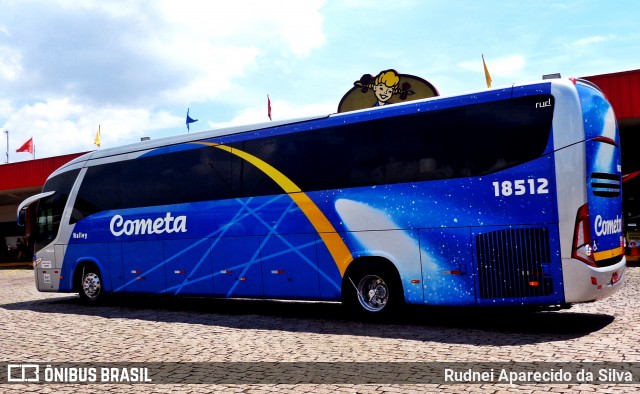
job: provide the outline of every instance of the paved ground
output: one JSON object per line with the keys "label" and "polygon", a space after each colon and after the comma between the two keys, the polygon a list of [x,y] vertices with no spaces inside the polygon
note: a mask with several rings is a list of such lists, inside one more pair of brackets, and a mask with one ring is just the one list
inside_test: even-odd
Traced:
{"label": "paved ground", "polygon": [[[640,268],[630,266],[624,288],[614,296],[597,303],[578,305],[566,311],[527,314],[499,313],[485,311],[417,309],[410,311],[418,316],[392,323],[380,324],[358,322],[345,315],[339,304],[176,299],[120,298],[105,306],[89,307],[81,304],[77,295],[36,292],[32,270],[9,267],[0,270],[0,363],[54,363],[74,362],[86,366],[115,362],[225,362],[240,368],[250,362],[262,367],[249,371],[260,382],[260,373],[273,375],[269,362],[292,362],[291,366],[303,368],[318,366],[317,362],[333,363],[349,373],[351,362],[358,362],[358,368],[405,365],[395,363],[450,362],[482,363],[487,362],[640,362]],[[488,384],[400,384],[403,379],[415,382],[416,376],[409,373],[377,384],[352,384],[334,381],[329,375],[307,384],[289,385],[277,381],[264,384],[183,384],[110,385],[62,384],[0,385],[0,392],[81,392],[177,392],[181,393],[228,392],[255,393],[288,392],[350,393],[475,392],[606,392],[638,392],[640,385],[610,384],[591,385],[570,383],[530,385]]]}

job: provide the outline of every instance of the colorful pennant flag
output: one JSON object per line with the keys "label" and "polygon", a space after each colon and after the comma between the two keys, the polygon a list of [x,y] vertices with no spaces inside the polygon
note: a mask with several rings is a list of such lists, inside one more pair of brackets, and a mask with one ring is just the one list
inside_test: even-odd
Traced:
{"label": "colorful pennant flag", "polygon": [[483,54],[482,57],[484,71],[487,87],[487,88],[491,88],[491,85],[492,79],[489,73],[485,60]]}
{"label": "colorful pennant flag", "polygon": [[189,116],[189,109],[188,107],[186,118],[186,125],[189,132],[190,130],[190,126],[189,128],[190,123],[193,123],[199,121],[196,119],[194,119]]}
{"label": "colorful pennant flag", "polygon": [[270,100],[269,95],[267,95],[268,99],[267,107],[268,111],[268,116],[270,120],[272,120],[271,109],[271,104]]}
{"label": "colorful pennant flag", "polygon": [[94,144],[98,146],[99,149],[101,145],[100,136],[100,124],[99,126],[94,140]]}
{"label": "colorful pennant flag", "polygon": [[32,136],[29,140],[24,143],[21,147],[16,150],[16,152],[28,152],[32,154],[34,154],[34,149],[33,138]]}

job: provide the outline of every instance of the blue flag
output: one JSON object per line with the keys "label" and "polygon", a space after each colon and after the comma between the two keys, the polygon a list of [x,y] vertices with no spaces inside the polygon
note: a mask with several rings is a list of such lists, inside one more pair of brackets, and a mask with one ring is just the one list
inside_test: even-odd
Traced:
{"label": "blue flag", "polygon": [[199,121],[196,119],[191,118],[189,115],[189,109],[188,107],[186,118],[186,124],[188,131],[190,131],[189,124],[192,123]]}

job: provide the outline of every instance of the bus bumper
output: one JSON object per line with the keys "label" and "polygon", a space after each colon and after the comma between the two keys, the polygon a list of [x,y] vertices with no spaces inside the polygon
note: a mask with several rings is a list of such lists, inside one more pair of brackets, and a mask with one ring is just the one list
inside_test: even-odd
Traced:
{"label": "bus bumper", "polygon": [[608,297],[619,289],[622,285],[624,281],[626,265],[626,258],[623,256],[622,260],[618,263],[611,266],[599,268],[590,266],[580,261],[573,259],[563,259],[563,275],[565,294],[565,302],[569,304],[599,300]]}
{"label": "bus bumper", "polygon": [[61,269],[57,268],[53,268],[54,266],[51,261],[41,259],[37,259],[34,263],[34,270],[37,290],[41,292],[59,292],[61,275]]}

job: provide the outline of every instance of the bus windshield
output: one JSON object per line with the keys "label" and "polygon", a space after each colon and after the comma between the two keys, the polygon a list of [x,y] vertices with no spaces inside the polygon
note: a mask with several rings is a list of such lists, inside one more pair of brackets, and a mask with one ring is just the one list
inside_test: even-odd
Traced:
{"label": "bus windshield", "polygon": [[34,250],[39,250],[54,241],[57,236],[63,214],[70,192],[74,182],[77,177],[79,170],[66,172],[51,178],[46,184],[42,192],[55,191],[55,193],[40,200],[36,212],[35,225],[33,229],[32,237],[34,242]]}

